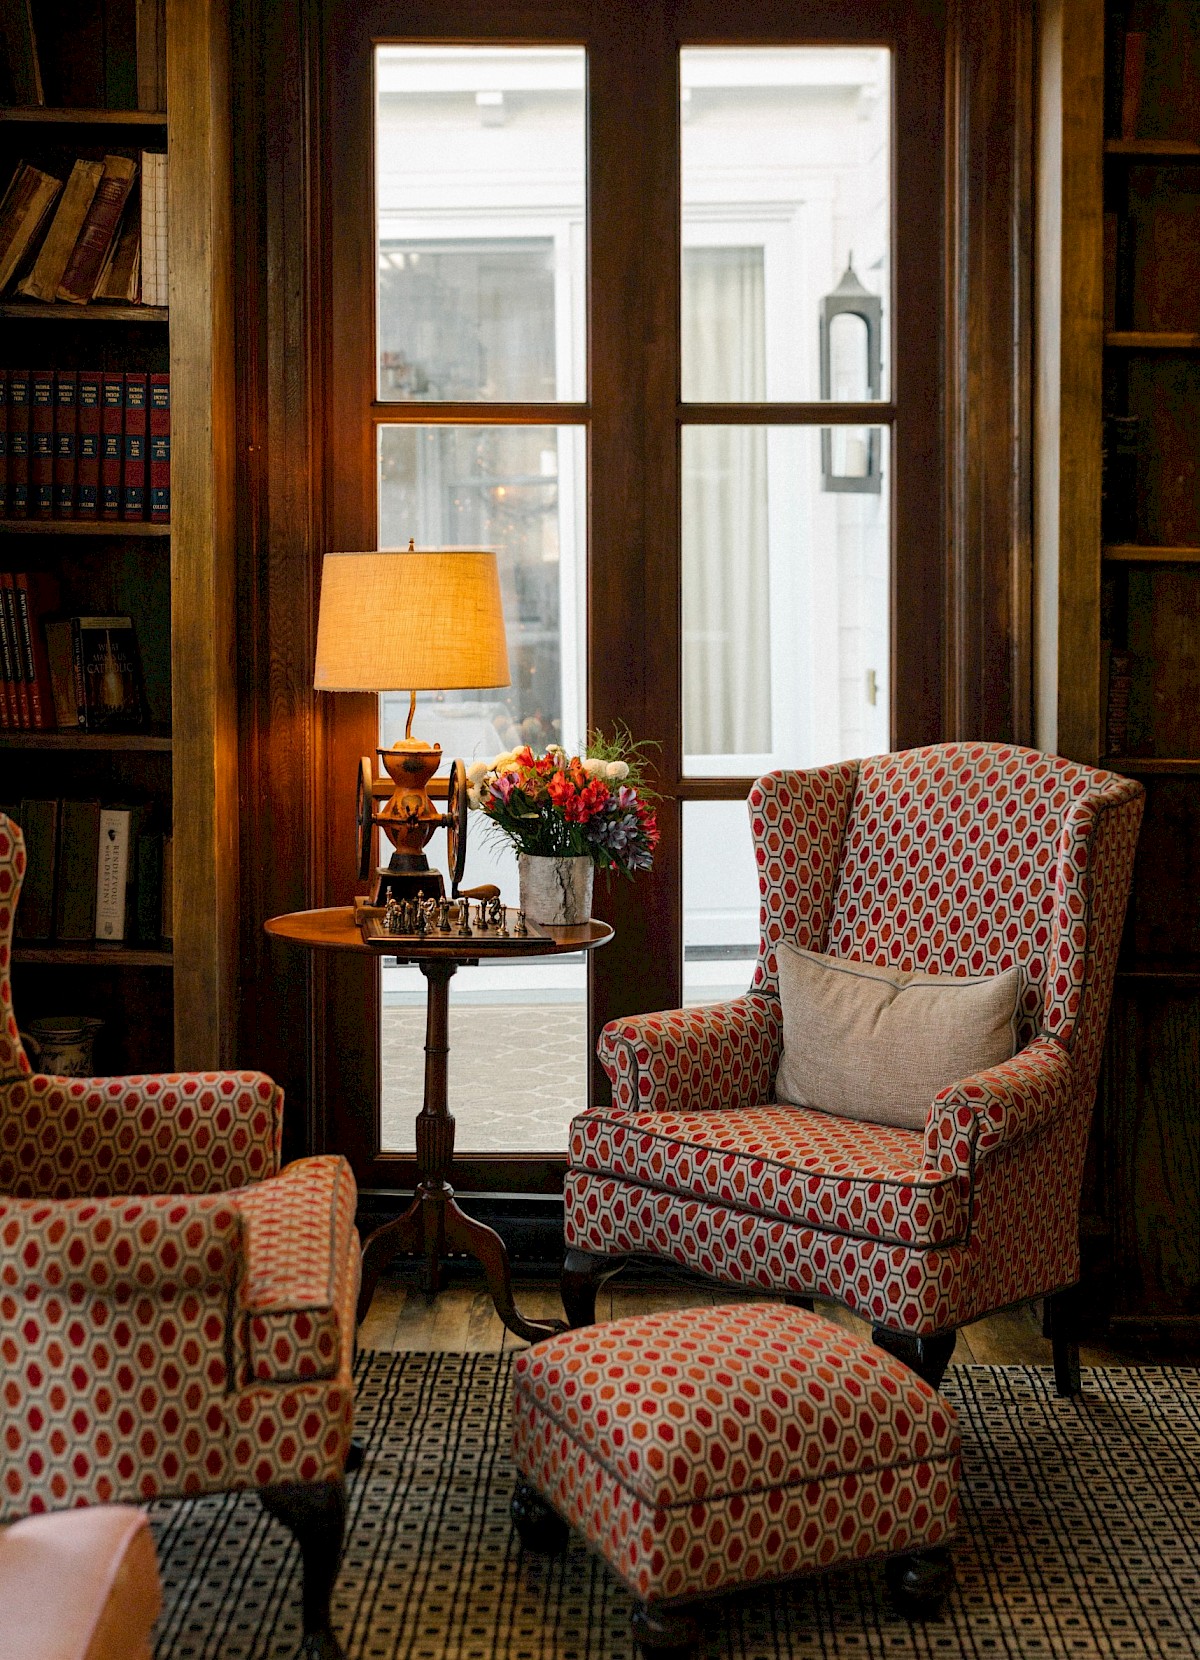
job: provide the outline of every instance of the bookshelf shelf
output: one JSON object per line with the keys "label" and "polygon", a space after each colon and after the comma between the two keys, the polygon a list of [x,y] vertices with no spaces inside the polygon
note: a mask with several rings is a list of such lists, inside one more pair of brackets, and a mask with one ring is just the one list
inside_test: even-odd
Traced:
{"label": "bookshelf shelf", "polygon": [[24,106],[0,107],[0,124],[11,124],[126,127],[167,127],[167,116],[165,112],[127,109],[104,109],[69,107]]}
{"label": "bookshelf shelf", "polygon": [[13,732],[4,730],[0,735],[0,749],[17,749],[108,752],[140,752],[169,753],[172,748],[172,738],[168,735],[150,734],[76,733],[68,731]]}
{"label": "bookshelf shelf", "polygon": [[26,535],[46,535],[157,538],[168,538],[171,532],[171,523],[134,520],[104,520],[0,519],[0,533]]}
{"label": "bookshelf shelf", "polygon": [[1133,956],[1128,962],[1118,965],[1117,974],[1120,980],[1164,985],[1168,984],[1190,989],[1200,989],[1200,961],[1193,957],[1170,958]]}
{"label": "bookshelf shelf", "polygon": [[1154,139],[1134,139],[1110,139],[1105,142],[1105,154],[1129,163],[1158,163],[1169,165],[1192,162],[1200,162],[1200,143],[1190,140]]}
{"label": "bookshelf shelf", "polygon": [[138,304],[98,303],[94,302],[84,305],[74,305],[67,303],[45,303],[30,301],[13,301],[0,304],[0,318],[19,318],[27,320],[65,322],[90,322],[164,324],[169,320],[168,308]]}
{"label": "bookshelf shelf", "polygon": [[1192,332],[1157,331],[1112,331],[1105,334],[1105,345],[1111,349],[1138,351],[1142,350],[1161,351],[1200,351],[1200,333]]}
{"label": "bookshelf shelf", "polygon": [[13,947],[13,961],[18,964],[52,966],[103,966],[115,968],[148,968],[171,969],[174,961],[172,952],[161,948],[112,946],[18,945]]}
{"label": "bookshelf shelf", "polygon": [[1187,775],[1200,776],[1200,757],[1102,756],[1099,764],[1106,769],[1133,777],[1167,775]]}
{"label": "bookshelf shelf", "polygon": [[1105,563],[1122,564],[1177,565],[1200,564],[1200,545],[1183,545],[1173,546],[1146,544],[1108,544],[1101,550]]}

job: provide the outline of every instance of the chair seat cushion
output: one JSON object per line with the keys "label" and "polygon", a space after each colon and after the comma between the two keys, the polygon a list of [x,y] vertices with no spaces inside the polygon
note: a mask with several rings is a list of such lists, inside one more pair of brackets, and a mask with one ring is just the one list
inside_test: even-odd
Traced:
{"label": "chair seat cushion", "polygon": [[232,1195],[247,1225],[247,1266],[241,1304],[246,1382],[283,1383],[336,1377],[340,1367],[339,1292],[360,1249],[355,1229],[356,1187],[349,1163],[339,1156],[325,1156],[300,1160],[286,1167],[278,1176]]}
{"label": "chair seat cushion", "polygon": [[143,1511],[119,1506],[100,1506],[24,1518],[0,1533],[0,1660],[150,1660],[152,1630],[161,1607],[161,1590],[153,1540]]}
{"label": "chair seat cushion", "polygon": [[519,1354],[514,1361],[513,1454],[516,1467],[566,1521],[579,1530],[635,1594],[645,1602],[685,1600],[727,1588],[938,1543],[953,1533],[957,1514],[959,1443],[953,1411],[945,1400],[899,1361],[822,1317],[778,1304],[742,1304],[640,1316],[562,1334]]}
{"label": "chair seat cushion", "polygon": [[919,1248],[953,1243],[966,1235],[970,1191],[964,1180],[925,1171],[923,1137],[919,1131],[855,1122],[808,1108],[772,1103],[761,1107],[676,1113],[603,1109],[576,1116],[570,1129],[570,1168],[626,1179],[662,1192],[716,1202],[768,1218],[867,1239]]}

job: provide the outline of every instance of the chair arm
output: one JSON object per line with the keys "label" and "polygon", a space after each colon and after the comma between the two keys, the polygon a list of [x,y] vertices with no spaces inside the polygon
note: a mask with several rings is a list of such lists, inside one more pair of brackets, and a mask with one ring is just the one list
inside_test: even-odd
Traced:
{"label": "chair arm", "polygon": [[37,1074],[0,1085],[0,1191],[27,1197],[67,1197],[152,1193],[219,1193],[273,1176],[278,1169],[284,1092],[270,1079],[258,1072],[216,1072],[70,1080]]}
{"label": "chair arm", "polygon": [[1075,1096],[1075,1076],[1070,1056],[1054,1038],[1039,1037],[1010,1059],[943,1089],[933,1102],[925,1129],[925,1167],[944,1175],[969,1174],[976,1158],[1012,1144],[1055,1120],[1071,1106]]}
{"label": "chair arm", "polygon": [[110,1306],[152,1294],[166,1301],[181,1291],[206,1291],[235,1285],[243,1258],[243,1223],[236,1206],[220,1196],[163,1196],[57,1200],[0,1198],[0,1328],[13,1327],[25,1305],[49,1296],[73,1306],[98,1299]]}
{"label": "chair arm", "polygon": [[782,1049],[782,1027],[778,1003],[763,994],[749,993],[728,1002],[610,1021],[600,1033],[597,1054],[613,1085],[614,1105],[640,1111],[689,1111],[758,1105],[769,1098]]}

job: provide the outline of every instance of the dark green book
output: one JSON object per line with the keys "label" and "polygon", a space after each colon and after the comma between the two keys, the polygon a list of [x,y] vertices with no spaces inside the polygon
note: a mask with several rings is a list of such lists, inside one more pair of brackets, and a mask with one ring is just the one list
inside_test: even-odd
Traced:
{"label": "dark green book", "polygon": [[139,835],[136,846],[136,888],[134,937],[141,943],[158,943],[161,937],[164,836],[152,832]]}
{"label": "dark green book", "polygon": [[100,812],[99,800],[66,800],[61,804],[56,912],[56,937],[63,942],[92,942],[95,931]]}
{"label": "dark green book", "polygon": [[55,881],[59,804],[58,800],[26,799],[20,803],[18,822],[24,834],[27,865],[15,918],[15,934],[18,939],[42,941],[53,938],[55,918]]}

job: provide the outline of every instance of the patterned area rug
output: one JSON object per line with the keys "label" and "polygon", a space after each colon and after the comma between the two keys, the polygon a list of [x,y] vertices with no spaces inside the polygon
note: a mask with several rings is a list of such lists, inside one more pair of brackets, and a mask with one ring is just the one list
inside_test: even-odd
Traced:
{"label": "patterned area rug", "polygon": [[[951,1369],[944,1389],[959,1410],[964,1446],[963,1526],[956,1549],[957,1585],[940,1620],[914,1627],[890,1613],[878,1565],[867,1565],[713,1606],[705,1631],[705,1660],[806,1660],[836,1656],[1004,1657],[1191,1656],[1200,1652],[1200,1371],[1180,1368],[1087,1372],[1081,1400],[1059,1401],[1048,1369],[968,1367]],[[334,1613],[350,1660],[632,1660],[629,1596],[580,1545],[553,1561],[519,1553],[508,1521],[508,1358],[494,1355],[368,1354],[360,1358],[359,1430],[368,1442],[367,1464],[351,1481],[348,1539]],[[290,1660],[298,1648],[300,1591],[296,1551],[251,1495],[154,1507],[166,1602],[156,1653],[164,1660]]]}

